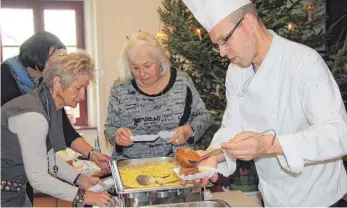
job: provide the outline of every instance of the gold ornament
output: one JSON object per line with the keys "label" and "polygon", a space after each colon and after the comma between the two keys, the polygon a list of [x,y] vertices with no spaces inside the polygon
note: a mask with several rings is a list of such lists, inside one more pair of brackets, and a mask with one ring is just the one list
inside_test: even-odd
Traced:
{"label": "gold ornament", "polygon": [[202,40],[201,31],[198,27],[196,30],[196,32],[198,35],[200,40]]}
{"label": "gold ornament", "polygon": [[288,31],[293,31],[295,26],[296,25],[292,22],[289,22],[287,28],[288,26]]}
{"label": "gold ornament", "polygon": [[158,32],[156,35],[156,38],[160,40],[165,39],[167,39],[167,35],[166,34],[162,32]]}

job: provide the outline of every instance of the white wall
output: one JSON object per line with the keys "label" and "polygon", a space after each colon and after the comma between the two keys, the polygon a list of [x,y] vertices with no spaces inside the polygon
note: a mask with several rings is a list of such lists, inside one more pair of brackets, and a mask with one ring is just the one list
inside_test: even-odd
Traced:
{"label": "white wall", "polygon": [[126,36],[129,36],[139,30],[146,31],[155,34],[160,31],[161,26],[157,10],[161,5],[161,0],[85,0],[85,18],[86,46],[87,50],[92,54],[96,61],[96,65],[98,69],[98,75],[96,83],[90,87],[88,97],[88,108],[89,124],[98,127],[98,131],[101,140],[100,143],[103,152],[106,145],[103,133],[107,110],[109,93],[111,87],[113,83],[119,76],[117,69],[117,60],[122,46],[126,40]]}

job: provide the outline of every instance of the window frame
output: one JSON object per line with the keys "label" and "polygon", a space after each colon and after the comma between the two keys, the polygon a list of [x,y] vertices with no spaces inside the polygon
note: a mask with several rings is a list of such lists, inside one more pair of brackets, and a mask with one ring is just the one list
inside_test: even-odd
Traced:
{"label": "window frame", "polygon": [[[34,33],[44,30],[44,10],[47,9],[63,10],[70,9],[75,10],[76,18],[76,47],[85,49],[84,22],[84,1],[61,1],[59,0],[55,1],[33,0],[1,0],[1,8],[33,8],[34,24]],[[87,93],[86,91],[85,99],[79,103],[80,113],[80,117],[76,119],[75,126],[81,126],[88,125],[87,102]],[[1,50],[0,53],[1,54],[0,59],[1,63],[3,60],[3,56],[2,52],[3,48],[2,39],[2,34],[1,32],[0,37]],[[68,44],[67,47],[71,47]]]}

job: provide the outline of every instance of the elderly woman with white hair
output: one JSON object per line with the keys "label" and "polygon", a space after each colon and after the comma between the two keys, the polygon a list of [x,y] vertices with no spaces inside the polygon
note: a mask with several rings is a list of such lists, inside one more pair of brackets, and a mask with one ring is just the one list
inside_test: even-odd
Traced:
{"label": "elderly woman with white hair", "polygon": [[[184,72],[171,68],[169,59],[167,52],[155,38],[148,33],[140,32],[129,38],[121,52],[120,65],[121,78],[114,83],[111,89],[107,118],[105,125],[105,134],[108,141],[112,144],[116,144],[116,150],[112,156],[117,159],[142,158],[172,156],[175,147],[182,145],[190,145],[199,140],[211,123],[209,121],[210,116],[201,98],[189,76]],[[142,135],[158,135],[158,139],[151,141],[132,141],[133,136],[139,136]],[[162,131],[175,133],[171,135],[165,137],[158,133]]]}
{"label": "elderly woman with white hair", "polygon": [[78,173],[77,170],[70,166],[64,161],[56,156],[56,152],[66,149],[66,145],[63,132],[62,115],[62,109],[66,106],[74,108],[81,100],[85,99],[85,91],[90,81],[94,79],[94,62],[86,52],[82,51],[67,54],[65,50],[57,50],[50,58],[44,67],[42,82],[39,87],[28,94],[18,97],[8,102],[2,106],[1,115],[1,205],[6,207],[23,206],[27,207],[32,205],[27,196],[25,190],[25,185],[28,180],[34,189],[60,199],[72,202],[73,206],[84,204],[103,206],[111,206],[115,204],[115,200],[106,192],[95,193],[86,190],[90,187],[98,183],[102,185],[103,183],[99,178],[91,177]]}

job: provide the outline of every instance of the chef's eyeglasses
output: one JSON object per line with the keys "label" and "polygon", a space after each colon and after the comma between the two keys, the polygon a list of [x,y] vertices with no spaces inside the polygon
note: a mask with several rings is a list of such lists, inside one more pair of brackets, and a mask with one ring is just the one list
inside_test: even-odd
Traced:
{"label": "chef's eyeglasses", "polygon": [[232,30],[226,35],[226,37],[221,40],[218,44],[214,44],[213,47],[213,51],[218,52],[216,53],[220,53],[220,47],[224,47],[227,43],[227,42],[238,27],[241,23],[244,18],[243,16],[236,24]]}

